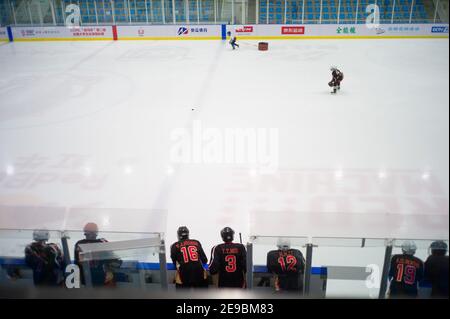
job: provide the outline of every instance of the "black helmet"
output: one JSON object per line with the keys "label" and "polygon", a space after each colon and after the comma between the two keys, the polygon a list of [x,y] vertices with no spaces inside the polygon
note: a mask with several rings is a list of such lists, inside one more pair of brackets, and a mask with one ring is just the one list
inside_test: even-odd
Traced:
{"label": "black helmet", "polygon": [[189,239],[189,229],[185,226],[181,226],[180,228],[179,226],[177,233],[179,241],[180,240],[184,240]]}
{"label": "black helmet", "polygon": [[446,254],[447,250],[448,250],[448,246],[444,241],[440,240],[438,241],[436,241],[432,242],[429,248],[431,252],[432,253],[436,252]]}
{"label": "black helmet", "polygon": [[234,230],[229,227],[225,227],[225,228],[221,230],[221,236],[224,242],[229,243],[227,242],[232,242],[234,239],[234,234],[235,234]]}

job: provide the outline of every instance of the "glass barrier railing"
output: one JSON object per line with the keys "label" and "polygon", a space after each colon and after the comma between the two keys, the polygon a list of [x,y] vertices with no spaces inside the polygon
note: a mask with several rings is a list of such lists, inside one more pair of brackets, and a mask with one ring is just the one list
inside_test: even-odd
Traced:
{"label": "glass barrier railing", "polygon": [[[402,239],[368,238],[320,237],[313,237],[309,239],[304,237],[262,236],[250,236],[249,249],[249,268],[256,272],[260,271],[256,265],[266,265],[267,255],[271,250],[277,250],[280,243],[289,243],[290,247],[301,251],[306,260],[304,277],[306,293],[311,297],[324,298],[384,298],[389,297],[389,288],[390,284],[388,276],[391,258],[395,255],[402,253],[402,245],[406,242],[413,243],[416,248],[414,256],[425,262],[431,253],[429,246],[436,240],[426,239]],[[428,298],[430,294],[430,286],[424,281],[420,281],[418,298]],[[255,274],[247,278],[253,286],[257,285],[255,281]],[[448,246],[448,239],[443,240]],[[270,286],[275,289],[273,281]]]}
{"label": "glass barrier railing", "polygon": [[314,251],[312,261],[313,267],[321,267],[326,269],[327,276],[326,291],[325,297],[330,298],[378,298],[379,292],[379,285],[381,278],[377,278],[377,284],[373,285],[368,285],[367,277],[381,272],[384,262],[386,239],[340,238],[325,237],[319,238],[313,237],[312,242]]}
{"label": "glass barrier railing", "polygon": [[[33,265],[35,257],[47,260],[55,260],[48,255],[46,248],[50,246],[57,247],[58,253],[54,252],[54,257],[58,257],[58,263],[52,271],[59,272],[61,277],[73,273],[73,265],[78,266],[80,285],[75,287],[90,286],[99,286],[99,275],[106,277],[109,273],[114,280],[114,286],[127,287],[142,287],[158,289],[167,288],[168,283],[164,238],[163,233],[100,232],[96,239],[91,238],[87,241],[84,232],[78,231],[70,231],[48,230],[42,231],[26,230],[0,229],[0,285],[12,287],[27,286],[32,287],[36,282],[33,274],[40,271],[38,265]],[[40,249],[33,246],[34,251],[29,251],[31,246],[42,240],[45,248]],[[85,270],[93,270],[94,275],[89,271],[86,275]],[[90,266],[84,268],[85,263]]]}

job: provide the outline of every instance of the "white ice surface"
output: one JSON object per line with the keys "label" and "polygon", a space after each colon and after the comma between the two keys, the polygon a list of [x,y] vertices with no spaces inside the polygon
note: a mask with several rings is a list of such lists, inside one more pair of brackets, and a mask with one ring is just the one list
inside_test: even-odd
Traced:
{"label": "white ice surface", "polygon": [[[245,242],[249,235],[345,236],[358,237],[448,238],[449,152],[449,40],[350,40],[272,41],[268,52],[257,52],[254,42],[246,41],[234,52],[223,41],[151,41],[39,43],[17,43],[0,45],[0,204],[10,205],[119,208],[131,211],[105,223],[104,214],[96,220],[104,230],[143,231],[165,231],[169,243],[175,240],[177,226],[188,225],[194,238],[201,239],[207,251],[220,239],[219,230],[227,225],[241,232]],[[179,164],[171,162],[170,153],[174,145],[170,135],[178,128],[191,128],[195,123],[224,132],[226,128],[278,128],[278,172],[262,176],[251,164]],[[341,91],[335,97],[328,92],[329,66],[335,64],[346,74]],[[140,213],[133,214],[132,209],[167,211],[166,220],[160,223],[151,223]],[[37,221],[10,217],[1,219],[1,227],[37,227]],[[81,228],[85,221],[76,219],[72,226]]]}

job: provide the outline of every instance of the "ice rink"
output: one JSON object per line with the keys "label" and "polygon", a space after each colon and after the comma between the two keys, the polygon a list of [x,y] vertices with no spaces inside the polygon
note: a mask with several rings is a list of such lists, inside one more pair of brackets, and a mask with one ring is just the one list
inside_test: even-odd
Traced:
{"label": "ice rink", "polygon": [[[190,228],[192,236],[202,241],[208,254],[213,244],[220,241],[219,230],[230,225],[246,239],[251,235],[383,237],[416,238],[448,238],[449,158],[449,39],[397,40],[296,40],[271,41],[268,52],[257,51],[256,42],[244,41],[236,52],[225,41],[152,41],[12,43],[0,45],[0,205],[106,208],[121,208],[120,215],[97,215],[96,220],[74,219],[69,227],[81,229],[86,221],[96,221],[103,230],[140,231],[165,231],[169,243],[175,241],[177,227],[184,224]],[[257,136],[257,144],[245,145],[244,151],[256,146],[261,162],[225,160],[230,151],[221,143],[229,132],[238,129]],[[45,219],[9,218],[1,218],[1,227],[44,227]],[[337,65],[346,75],[338,95],[329,94],[330,65]],[[179,157],[180,144],[189,156]]]}

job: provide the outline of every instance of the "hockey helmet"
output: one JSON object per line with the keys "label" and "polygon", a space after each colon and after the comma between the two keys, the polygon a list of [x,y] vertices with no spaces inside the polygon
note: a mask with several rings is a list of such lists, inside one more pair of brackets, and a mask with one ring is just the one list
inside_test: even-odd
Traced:
{"label": "hockey helmet", "polygon": [[179,240],[184,240],[189,239],[189,229],[185,226],[180,226],[177,231],[177,235]]}
{"label": "hockey helmet", "polygon": [[225,227],[225,228],[221,230],[221,236],[224,242],[229,243],[227,242],[232,242],[234,239],[234,234],[235,234],[234,230],[229,227]]}
{"label": "hockey helmet", "polygon": [[448,250],[448,246],[444,241],[440,240],[438,241],[436,241],[432,242],[429,248],[429,249],[431,252],[431,254],[436,253],[446,254]]}
{"label": "hockey helmet", "polygon": [[414,255],[416,252],[417,248],[416,244],[412,241],[406,241],[401,244],[401,249],[403,253],[403,254],[410,255]]}
{"label": "hockey helmet", "polygon": [[44,242],[48,241],[50,237],[50,234],[48,230],[35,230],[33,233],[33,238],[34,240],[40,242],[38,241]]}
{"label": "hockey helmet", "polygon": [[331,70],[332,72],[338,69],[337,68],[336,66],[331,66],[330,68],[330,72]]}
{"label": "hockey helmet", "polygon": [[291,244],[289,239],[287,238],[279,238],[277,242],[277,246],[279,250],[289,250],[291,248]]}

